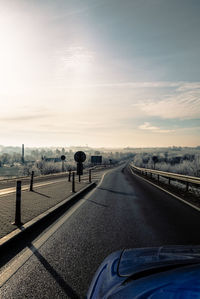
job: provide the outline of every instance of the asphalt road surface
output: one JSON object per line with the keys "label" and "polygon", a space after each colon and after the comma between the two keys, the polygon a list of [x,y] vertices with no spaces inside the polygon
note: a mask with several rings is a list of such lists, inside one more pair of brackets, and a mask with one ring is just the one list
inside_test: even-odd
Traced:
{"label": "asphalt road surface", "polygon": [[99,264],[109,253],[124,248],[158,246],[174,244],[200,244],[200,213],[188,206],[153,186],[139,177],[131,174],[128,168],[121,166],[107,173],[99,186],[73,207],[61,218],[38,238],[2,268],[0,279],[1,290],[0,298],[84,298],[88,289],[91,280]]}

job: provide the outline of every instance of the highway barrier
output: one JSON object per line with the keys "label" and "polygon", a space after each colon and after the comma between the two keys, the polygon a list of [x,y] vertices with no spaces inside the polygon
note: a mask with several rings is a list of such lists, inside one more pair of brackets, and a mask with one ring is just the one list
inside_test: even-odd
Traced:
{"label": "highway barrier", "polygon": [[189,189],[189,184],[191,184],[195,185],[199,187],[200,185],[200,178],[198,177],[188,176],[175,173],[166,172],[157,170],[149,169],[145,168],[141,168],[136,166],[132,163],[130,163],[130,167],[135,171],[143,175],[147,175],[146,176],[149,174],[151,178],[153,174],[154,175],[157,175],[157,179],[159,182],[160,176],[161,176],[168,179],[168,184],[170,184],[171,180],[175,180],[177,181],[184,182],[186,185],[186,189],[184,190],[188,191]]}

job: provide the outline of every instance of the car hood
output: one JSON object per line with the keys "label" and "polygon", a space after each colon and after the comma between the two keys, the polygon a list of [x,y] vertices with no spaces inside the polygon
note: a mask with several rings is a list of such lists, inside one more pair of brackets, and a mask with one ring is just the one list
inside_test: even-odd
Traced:
{"label": "car hood", "polygon": [[[194,298],[200,298],[200,246],[163,246],[165,247],[130,249],[128,249],[116,252],[108,256],[99,268],[94,277],[89,290],[87,298],[128,298],[150,298],[154,299],[167,298],[192,298],[192,296],[197,296]],[[182,295],[187,291],[188,297]]]}
{"label": "car hood", "polygon": [[200,246],[167,246],[163,247],[153,248],[148,248],[128,249],[124,250],[121,255],[118,267],[118,272],[119,276],[124,276],[128,277],[132,275],[142,271],[146,271],[155,268],[161,268],[172,265],[177,264],[190,263],[198,261],[200,262]]}

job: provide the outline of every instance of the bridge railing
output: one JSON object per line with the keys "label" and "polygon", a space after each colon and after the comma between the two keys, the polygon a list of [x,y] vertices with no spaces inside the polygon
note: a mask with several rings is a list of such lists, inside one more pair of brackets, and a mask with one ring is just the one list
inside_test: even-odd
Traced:
{"label": "bridge railing", "polygon": [[198,177],[188,176],[175,173],[166,172],[157,170],[149,169],[145,168],[141,168],[136,166],[132,163],[130,163],[130,167],[134,170],[142,174],[147,176],[149,173],[151,177],[153,175],[151,174],[157,175],[157,177],[158,181],[160,176],[168,179],[169,185],[171,179],[174,180],[180,181],[186,183],[186,191],[188,191],[189,187],[189,183],[192,184],[199,186],[200,186],[200,178]]}

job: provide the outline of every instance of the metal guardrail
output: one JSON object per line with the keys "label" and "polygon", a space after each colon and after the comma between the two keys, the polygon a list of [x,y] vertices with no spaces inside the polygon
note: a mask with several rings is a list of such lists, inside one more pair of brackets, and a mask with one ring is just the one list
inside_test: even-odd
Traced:
{"label": "metal guardrail", "polygon": [[186,191],[188,191],[189,185],[189,183],[197,185],[200,185],[200,178],[198,177],[188,176],[175,173],[166,172],[157,170],[150,169],[137,167],[132,163],[130,163],[130,167],[135,170],[141,173],[142,174],[146,174],[144,175],[151,174],[151,175],[153,174],[158,176],[158,180],[159,180],[159,176],[161,176],[169,179],[169,185],[171,179],[184,182],[186,183]]}

